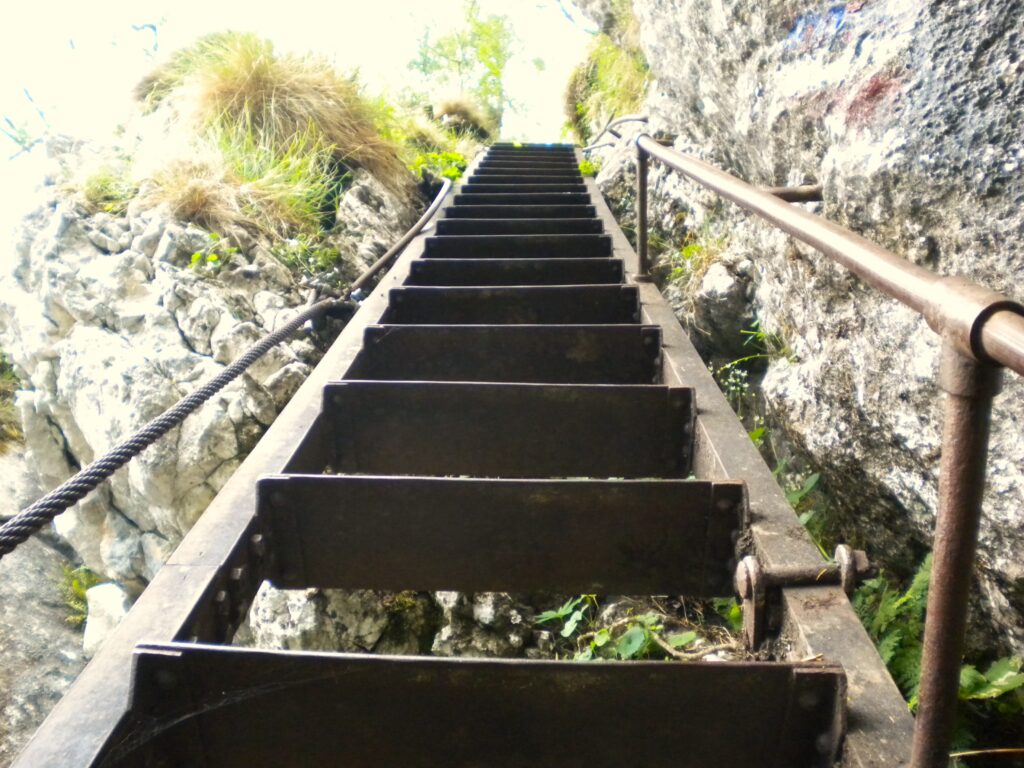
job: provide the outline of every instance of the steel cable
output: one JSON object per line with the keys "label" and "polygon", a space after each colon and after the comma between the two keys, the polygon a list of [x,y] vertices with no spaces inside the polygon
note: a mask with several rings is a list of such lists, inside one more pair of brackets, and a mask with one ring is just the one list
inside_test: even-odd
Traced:
{"label": "steel cable", "polygon": [[135,433],[56,488],[7,521],[0,529],[0,560],[59,514],[83,498],[117,470],[173,428],[246,370],[268,351],[287,339],[309,321],[356,307],[352,302],[330,299],[317,303],[302,312],[281,328],[265,336],[216,376],[182,399],[176,404]]}

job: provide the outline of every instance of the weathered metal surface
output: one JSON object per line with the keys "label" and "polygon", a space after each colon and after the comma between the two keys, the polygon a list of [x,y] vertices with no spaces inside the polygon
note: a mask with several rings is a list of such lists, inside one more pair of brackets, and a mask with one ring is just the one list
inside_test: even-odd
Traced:
{"label": "weathered metal surface", "polygon": [[473,174],[472,179],[483,180],[493,177],[524,176],[532,178],[538,178],[551,176],[574,181],[580,181],[582,177],[578,170],[572,168],[560,167],[553,168],[536,165],[526,165],[528,166],[498,167],[492,166],[488,167],[482,166]]}
{"label": "weathered metal surface", "polygon": [[345,588],[486,591],[569,594],[681,594],[710,597],[731,595],[731,558],[707,561],[708,551],[729,551],[744,522],[743,484],[693,481],[577,481],[521,481],[441,478],[293,476],[264,479],[260,482],[258,515],[273,545],[275,560],[270,580],[280,588]]}
{"label": "weathered metal surface", "polygon": [[590,198],[586,193],[563,192],[535,193],[472,193],[460,192],[454,196],[454,205],[585,205],[590,206]]}
{"label": "weathered metal surface", "polygon": [[323,767],[342,764],[354,768],[388,766],[519,768],[528,765],[640,765],[649,768],[707,768],[711,765],[751,768],[829,768],[838,746],[844,689],[843,671],[835,666],[744,663],[686,664],[657,662],[593,664],[273,652],[178,644],[143,647],[136,652],[134,702],[138,718],[123,727],[106,766],[181,766],[245,768],[256,765]]}
{"label": "weathered metal surface", "polygon": [[429,287],[411,286],[391,289],[389,307],[383,322],[395,324],[421,323],[434,324],[607,324],[637,322],[637,295],[635,287],[618,285],[584,286],[470,287]]}
{"label": "weathered metal surface", "polygon": [[611,250],[611,238],[605,234],[577,234],[543,235],[487,235],[435,236],[427,239],[425,258],[432,258],[530,258],[593,258],[610,256]]}
{"label": "weathered metal surface", "polygon": [[436,221],[436,230],[438,235],[509,235],[532,234],[599,234],[603,231],[601,220],[585,218],[581,219],[571,218],[530,219],[524,218],[498,219],[467,219],[453,218]]}
{"label": "weathered metal surface", "polygon": [[325,389],[325,425],[336,453],[331,468],[345,474],[392,474],[523,478],[592,477],[596,478],[687,477],[693,408],[690,390],[652,385],[555,385],[487,383],[446,383],[345,381],[331,384]]}
{"label": "weathered metal surface", "polygon": [[955,725],[965,629],[984,490],[992,401],[999,388],[1000,370],[993,366],[978,363],[962,354],[948,341],[944,344],[939,383],[945,393],[944,432],[939,484],[939,506],[934,537],[932,570],[930,578],[912,763],[912,768],[946,768]]}
{"label": "weathered metal surface", "polygon": [[489,193],[511,194],[542,193],[581,193],[585,191],[585,184],[576,182],[570,183],[559,182],[533,183],[526,182],[514,184],[496,184],[479,181],[466,183],[459,187],[459,192],[464,194]]}
{"label": "weathered metal surface", "polygon": [[523,259],[421,259],[412,264],[406,285],[433,286],[521,286],[530,285],[615,284],[623,282],[624,276],[622,260],[603,258]]}
{"label": "weathered metal surface", "polygon": [[617,325],[553,326],[549,325],[481,326],[383,325],[366,327],[363,348],[344,377],[350,379],[601,384],[655,384],[660,376],[660,328],[642,325]]}
{"label": "weathered metal surface", "polygon": [[581,219],[593,218],[595,214],[594,206],[584,205],[480,205],[460,204],[447,209],[447,218],[502,219],[522,218],[533,219],[550,219],[554,218]]}

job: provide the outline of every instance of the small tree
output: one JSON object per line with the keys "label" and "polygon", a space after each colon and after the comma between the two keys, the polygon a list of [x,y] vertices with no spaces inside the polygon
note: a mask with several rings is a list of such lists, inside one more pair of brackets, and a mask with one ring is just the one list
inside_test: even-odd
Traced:
{"label": "small tree", "polygon": [[504,69],[511,57],[514,36],[507,17],[494,15],[481,17],[477,0],[467,0],[465,7],[465,27],[431,42],[429,30],[425,32],[420,42],[417,57],[410,62],[409,67],[442,85],[456,84],[461,91],[472,95],[487,112],[495,125],[500,125],[503,110],[511,103],[506,93],[503,82]]}

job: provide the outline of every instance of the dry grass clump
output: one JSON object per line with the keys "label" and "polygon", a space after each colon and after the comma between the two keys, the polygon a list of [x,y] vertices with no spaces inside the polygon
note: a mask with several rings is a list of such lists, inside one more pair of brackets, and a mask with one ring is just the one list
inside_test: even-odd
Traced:
{"label": "dry grass clump", "polygon": [[435,118],[443,127],[453,130],[458,133],[468,134],[482,141],[487,141],[495,134],[496,128],[491,120],[486,117],[483,112],[466,98],[444,100],[436,106],[433,113]]}
{"label": "dry grass clump", "polygon": [[286,147],[313,128],[319,132],[323,145],[332,147],[334,158],[347,166],[364,168],[392,188],[399,189],[409,180],[394,145],[383,138],[377,130],[373,105],[362,95],[358,83],[337,73],[328,62],[318,58],[275,54],[271,43],[251,33],[224,32],[206,36],[190,47],[179,51],[138,86],[137,94],[150,108],[169,100],[200,129],[213,125],[244,126],[274,146]]}

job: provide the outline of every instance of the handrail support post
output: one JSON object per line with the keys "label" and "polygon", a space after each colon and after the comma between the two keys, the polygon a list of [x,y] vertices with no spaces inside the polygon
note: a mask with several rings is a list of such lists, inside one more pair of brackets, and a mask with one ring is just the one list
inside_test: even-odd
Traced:
{"label": "handrail support post", "polygon": [[637,215],[636,231],[637,251],[639,262],[639,275],[646,277],[650,272],[648,248],[648,169],[649,159],[645,150],[638,143],[637,148],[637,201],[636,205]]}
{"label": "handrail support post", "polygon": [[988,448],[992,401],[999,388],[1001,368],[986,362],[980,362],[964,353],[949,336],[943,342],[938,383],[945,393],[943,436],[939,483],[939,500],[933,544],[933,560],[928,595],[918,710],[915,723],[911,768],[946,768],[956,713],[969,596],[978,536]]}

